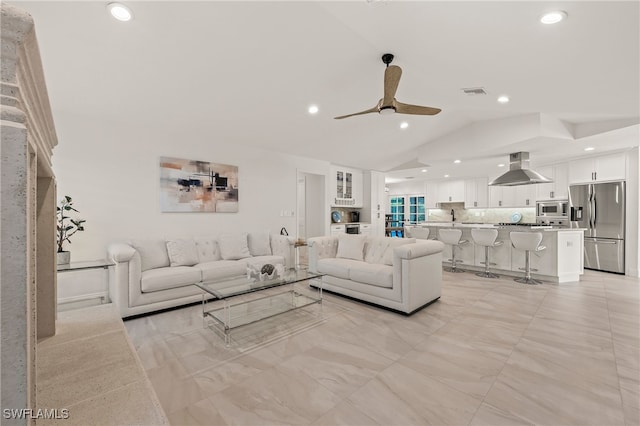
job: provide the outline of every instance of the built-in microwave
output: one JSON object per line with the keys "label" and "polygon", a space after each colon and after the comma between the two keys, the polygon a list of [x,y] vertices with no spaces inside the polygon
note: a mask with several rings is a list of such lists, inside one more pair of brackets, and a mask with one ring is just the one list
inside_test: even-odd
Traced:
{"label": "built-in microwave", "polygon": [[568,214],[568,200],[550,200],[546,201],[537,201],[536,206],[536,217],[566,217]]}
{"label": "built-in microwave", "polygon": [[350,234],[359,234],[360,232],[360,225],[358,224],[346,224],[345,227],[345,233]]}

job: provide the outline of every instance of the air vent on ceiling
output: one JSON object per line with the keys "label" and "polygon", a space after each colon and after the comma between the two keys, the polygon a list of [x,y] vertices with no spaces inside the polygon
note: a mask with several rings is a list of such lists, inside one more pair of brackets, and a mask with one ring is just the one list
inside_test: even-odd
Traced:
{"label": "air vent on ceiling", "polygon": [[403,179],[411,180],[409,179],[414,179],[414,176],[408,176]]}
{"label": "air vent on ceiling", "polygon": [[485,89],[481,87],[477,87],[475,88],[462,88],[462,90],[465,94],[470,95],[486,95],[487,93]]}

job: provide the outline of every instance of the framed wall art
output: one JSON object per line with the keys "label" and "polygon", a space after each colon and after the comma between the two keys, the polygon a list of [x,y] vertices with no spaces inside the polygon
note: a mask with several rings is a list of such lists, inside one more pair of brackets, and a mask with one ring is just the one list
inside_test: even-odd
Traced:
{"label": "framed wall art", "polygon": [[162,212],[208,212],[231,213],[238,212],[238,166],[169,157],[160,157],[160,204]]}

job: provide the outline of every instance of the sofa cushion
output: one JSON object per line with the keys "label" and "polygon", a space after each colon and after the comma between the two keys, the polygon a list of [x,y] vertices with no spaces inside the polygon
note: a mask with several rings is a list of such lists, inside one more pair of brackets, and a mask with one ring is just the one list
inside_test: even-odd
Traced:
{"label": "sofa cushion", "polygon": [[230,277],[246,274],[246,265],[244,262],[227,260],[220,260],[211,262],[199,263],[193,267],[201,271],[203,281],[214,281]]}
{"label": "sofa cushion", "polygon": [[372,264],[361,261],[360,265],[352,266],[349,270],[349,278],[353,281],[385,288],[393,288],[393,267],[391,266],[380,264]]}
{"label": "sofa cushion", "polygon": [[129,243],[134,247],[140,256],[141,262],[141,271],[145,271],[156,268],[169,267],[170,265],[170,260],[168,254],[165,240],[134,240]]}
{"label": "sofa cushion", "polygon": [[248,234],[248,245],[251,256],[264,256],[271,255],[272,251],[270,241],[270,235],[268,231],[266,232],[253,232]]}
{"label": "sofa cushion", "polygon": [[166,245],[171,267],[180,266],[193,266],[199,261],[195,243],[193,239],[173,239],[171,240],[167,240]]}
{"label": "sofa cushion", "polygon": [[386,237],[369,237],[366,239],[365,250],[365,254],[364,259],[366,263],[384,264],[384,256],[385,252],[388,247],[390,242],[390,238]]}
{"label": "sofa cushion", "polygon": [[210,262],[222,259],[220,253],[217,241],[214,237],[202,237],[194,239],[198,256],[198,263]]}
{"label": "sofa cushion", "polygon": [[141,289],[142,293],[151,292],[191,285],[201,280],[201,273],[199,269],[187,266],[179,266],[175,267],[166,267],[153,269],[142,272],[141,277]]}
{"label": "sofa cushion", "polygon": [[236,260],[246,258],[251,256],[248,246],[248,240],[247,233],[236,233],[234,234],[223,234],[218,237],[218,242],[220,249],[222,259],[227,260]]}
{"label": "sofa cushion", "polygon": [[364,262],[349,259],[335,258],[326,258],[318,260],[317,265],[317,272],[345,279],[349,279],[349,272],[351,267],[357,267]]}
{"label": "sofa cushion", "polygon": [[385,250],[383,258],[383,263],[387,265],[393,265],[393,249],[400,246],[407,244],[415,243],[417,239],[413,238],[389,238],[389,246]]}
{"label": "sofa cushion", "polygon": [[338,237],[338,246],[336,258],[350,259],[362,261],[364,255],[365,235],[341,234]]}

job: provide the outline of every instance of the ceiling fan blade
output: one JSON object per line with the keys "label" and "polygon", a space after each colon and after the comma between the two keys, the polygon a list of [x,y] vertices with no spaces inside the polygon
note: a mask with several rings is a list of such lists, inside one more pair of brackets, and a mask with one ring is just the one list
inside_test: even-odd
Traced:
{"label": "ceiling fan blade", "polygon": [[385,106],[391,105],[395,96],[402,73],[402,69],[398,66],[392,65],[385,68],[384,85],[384,95],[382,105]]}
{"label": "ceiling fan blade", "polygon": [[375,112],[379,112],[379,110],[378,106],[377,106],[370,109],[363,111],[347,115],[342,116],[334,117],[334,119],[341,119],[353,116],[366,114]]}
{"label": "ceiling fan blade", "polygon": [[440,110],[442,109],[430,107],[406,104],[396,101],[395,103],[396,113],[408,114],[421,115],[435,115],[442,111]]}

